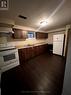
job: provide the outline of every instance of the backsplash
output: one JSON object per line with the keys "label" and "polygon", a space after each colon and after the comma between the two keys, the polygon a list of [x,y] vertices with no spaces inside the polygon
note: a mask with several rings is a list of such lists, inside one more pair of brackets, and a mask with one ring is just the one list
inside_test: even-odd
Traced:
{"label": "backsplash", "polygon": [[30,45],[40,44],[47,43],[47,38],[46,40],[42,40],[32,39],[26,39],[25,41],[21,40],[23,41],[13,41],[13,40],[8,42],[8,44],[12,44],[13,46],[17,46],[17,47],[21,46]]}
{"label": "backsplash", "polygon": [[8,43],[7,42],[7,37],[0,37],[0,44]]}
{"label": "backsplash", "polygon": [[9,33],[5,33],[1,32],[0,35],[0,44],[3,44],[9,42],[7,41],[11,39],[11,35],[13,34]]}

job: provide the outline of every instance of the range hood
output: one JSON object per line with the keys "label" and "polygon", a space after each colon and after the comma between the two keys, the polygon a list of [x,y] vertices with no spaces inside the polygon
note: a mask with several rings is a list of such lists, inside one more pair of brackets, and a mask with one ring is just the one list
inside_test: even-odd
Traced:
{"label": "range hood", "polygon": [[12,33],[14,33],[11,27],[0,27],[0,44],[4,44],[7,43],[9,38],[11,37]]}
{"label": "range hood", "polygon": [[14,33],[12,29],[13,28],[4,27],[0,27],[0,33]]}
{"label": "range hood", "polygon": [[0,21],[0,33],[13,33],[13,30],[12,29],[14,25],[14,21],[13,21],[9,19],[2,18]]}

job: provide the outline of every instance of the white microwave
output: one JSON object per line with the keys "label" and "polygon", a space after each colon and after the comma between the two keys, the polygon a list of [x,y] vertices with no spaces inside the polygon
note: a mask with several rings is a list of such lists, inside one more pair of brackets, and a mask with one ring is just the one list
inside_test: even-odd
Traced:
{"label": "white microwave", "polygon": [[14,48],[10,49],[2,50],[0,52],[0,66],[1,72],[3,72],[12,68],[18,65],[19,65],[19,58],[18,53],[18,49]]}

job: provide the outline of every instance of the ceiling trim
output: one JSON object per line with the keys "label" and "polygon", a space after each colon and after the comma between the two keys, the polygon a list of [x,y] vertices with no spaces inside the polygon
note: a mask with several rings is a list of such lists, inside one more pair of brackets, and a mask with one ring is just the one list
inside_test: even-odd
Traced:
{"label": "ceiling trim", "polygon": [[27,31],[40,32],[44,32],[45,33],[47,31],[38,30],[34,28],[23,26],[18,25],[14,25],[13,28],[22,29],[23,31]]}
{"label": "ceiling trim", "polygon": [[26,30],[31,31],[35,31],[35,29],[30,27],[22,26],[18,25],[14,25],[13,28],[15,28],[24,30],[28,31]]}
{"label": "ceiling trim", "polygon": [[62,28],[55,29],[53,30],[47,31],[47,33],[58,32],[67,30],[66,29],[66,27],[64,27]]}

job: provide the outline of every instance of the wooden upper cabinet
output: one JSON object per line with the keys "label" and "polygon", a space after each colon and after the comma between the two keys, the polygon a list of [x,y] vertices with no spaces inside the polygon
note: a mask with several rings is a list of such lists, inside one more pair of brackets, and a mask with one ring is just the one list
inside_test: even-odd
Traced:
{"label": "wooden upper cabinet", "polygon": [[47,39],[48,37],[48,33],[46,33],[36,32],[36,38],[39,39]]}
{"label": "wooden upper cabinet", "polygon": [[27,35],[27,32],[20,29],[17,29],[13,28],[14,33],[13,36],[14,39],[26,39]]}

